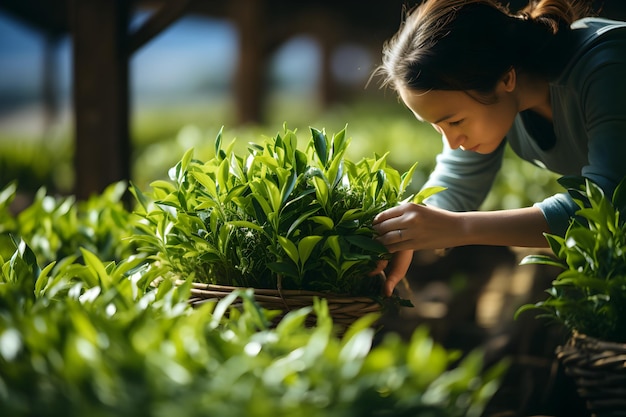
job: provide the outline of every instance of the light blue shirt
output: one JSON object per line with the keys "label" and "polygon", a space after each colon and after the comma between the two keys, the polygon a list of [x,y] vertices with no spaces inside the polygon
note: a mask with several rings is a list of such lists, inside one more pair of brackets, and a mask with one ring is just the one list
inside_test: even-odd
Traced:
{"label": "light blue shirt", "polygon": [[[551,102],[556,145],[547,151],[541,149],[526,130],[519,114],[501,146],[491,154],[485,155],[450,149],[444,140],[444,148],[437,158],[437,164],[424,187],[439,185],[448,189],[429,198],[427,204],[454,211],[469,211],[478,209],[486,197],[501,166],[506,143],[523,159],[561,175],[582,175],[595,182],[603,188],[607,196],[611,196],[617,184],[626,174],[626,23],[597,18],[585,18],[574,23],[575,38],[579,45],[574,56],[559,78],[550,84]],[[534,204],[543,213],[553,234],[564,235],[571,218],[578,207],[565,191]]]}

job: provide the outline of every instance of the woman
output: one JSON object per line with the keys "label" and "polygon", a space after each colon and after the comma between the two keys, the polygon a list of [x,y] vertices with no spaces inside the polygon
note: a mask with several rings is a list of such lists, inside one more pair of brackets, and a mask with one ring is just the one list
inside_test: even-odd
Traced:
{"label": "woman", "polygon": [[[426,205],[404,204],[382,212],[374,221],[379,240],[395,255],[387,269],[386,294],[390,295],[396,285],[405,275],[415,250],[446,248],[473,244],[536,247],[547,247],[544,233],[564,234],[577,206],[566,193],[553,196],[526,208],[485,212],[476,211],[486,196],[500,167],[506,143],[519,157],[562,175],[582,175],[596,182],[609,195],[626,172],[626,23],[586,17],[583,8],[564,0],[539,0],[514,16],[494,0],[427,0],[408,15],[400,30],[385,46],[382,65],[377,72],[384,77],[383,85],[392,87],[418,120],[429,123],[442,135],[444,145],[434,170],[424,187],[443,186],[447,189],[427,199]],[[379,272],[388,265],[380,265]]]}

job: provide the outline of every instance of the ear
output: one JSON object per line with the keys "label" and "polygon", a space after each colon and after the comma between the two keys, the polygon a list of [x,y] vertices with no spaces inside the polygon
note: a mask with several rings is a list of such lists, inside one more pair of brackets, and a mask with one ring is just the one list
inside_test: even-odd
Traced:
{"label": "ear", "polygon": [[516,73],[515,68],[511,67],[502,77],[500,81],[500,84],[502,88],[503,88],[505,92],[511,92],[515,89],[516,85]]}

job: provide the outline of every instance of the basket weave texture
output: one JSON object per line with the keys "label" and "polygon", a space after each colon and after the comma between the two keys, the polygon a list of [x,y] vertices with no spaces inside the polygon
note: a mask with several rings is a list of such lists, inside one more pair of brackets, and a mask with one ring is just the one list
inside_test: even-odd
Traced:
{"label": "basket weave texture", "polygon": [[556,351],[557,357],[564,367],[565,373],[574,379],[579,395],[586,401],[588,409],[594,417],[605,417],[626,416],[626,343],[608,342],[579,333],[574,331],[566,345],[558,347]]}
{"label": "basket weave texture", "polygon": [[[298,290],[260,289],[254,288],[254,295],[256,302],[265,309],[282,311],[278,319],[289,311],[313,305],[314,297],[326,299],[329,311],[334,323],[346,327],[364,315],[369,313],[382,311],[382,305],[377,301],[368,297],[358,297],[311,291]],[[239,287],[192,282],[191,294],[189,300],[192,305],[196,306],[210,300],[218,300],[223,298]],[[180,284],[185,281],[176,281]]]}

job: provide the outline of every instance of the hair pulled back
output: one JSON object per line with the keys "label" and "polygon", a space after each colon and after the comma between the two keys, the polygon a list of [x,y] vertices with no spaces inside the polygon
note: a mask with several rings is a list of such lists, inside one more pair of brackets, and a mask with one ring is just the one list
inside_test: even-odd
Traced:
{"label": "hair pulled back", "polygon": [[383,78],[383,86],[388,85],[395,89],[406,88],[416,91],[443,90],[473,90],[486,100],[504,74],[512,68],[519,72],[526,72],[552,80],[561,72],[571,53],[570,41],[571,33],[570,25],[573,21],[584,16],[587,11],[582,5],[566,0],[541,0],[532,2],[517,14],[511,14],[508,9],[496,0],[426,0],[408,14],[396,35],[385,44],[382,64],[377,71]]}

